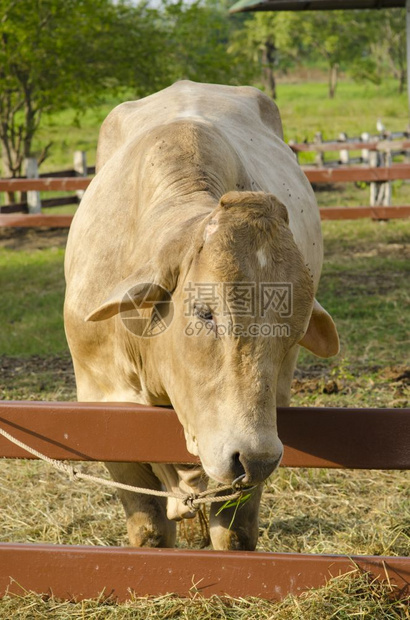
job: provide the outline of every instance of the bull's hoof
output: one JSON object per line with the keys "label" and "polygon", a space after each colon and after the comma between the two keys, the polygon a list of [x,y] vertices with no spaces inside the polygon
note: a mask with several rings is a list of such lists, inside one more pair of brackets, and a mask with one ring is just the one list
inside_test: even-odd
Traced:
{"label": "bull's hoof", "polygon": [[243,530],[240,527],[237,531],[228,529],[222,526],[216,526],[211,528],[210,532],[212,545],[215,550],[251,551],[255,550],[258,538],[258,532],[254,533]]}
{"label": "bull's hoof", "polygon": [[128,535],[131,546],[140,547],[161,548],[169,548],[175,546],[176,534],[176,524],[165,519],[160,523],[151,523],[150,520],[134,513],[127,521],[127,527]]}

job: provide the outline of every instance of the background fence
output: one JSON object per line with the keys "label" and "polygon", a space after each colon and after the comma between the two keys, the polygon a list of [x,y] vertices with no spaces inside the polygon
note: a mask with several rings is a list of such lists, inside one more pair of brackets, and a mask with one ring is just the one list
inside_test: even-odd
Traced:
{"label": "background fence", "polygon": [[[410,558],[394,557],[291,554],[116,548],[59,545],[0,543],[0,594],[4,595],[6,591],[20,593],[22,588],[40,593],[53,592],[57,597],[78,600],[103,594],[122,600],[130,597],[132,592],[139,596],[173,593],[183,596],[199,593],[205,596],[228,594],[235,597],[256,596],[274,600],[282,599],[289,593],[298,594],[310,587],[321,587],[331,577],[348,572],[358,567],[378,579],[387,580],[395,587],[397,596],[410,593]],[[0,402],[0,427],[34,448],[56,459],[85,460],[171,462],[198,462],[187,451],[182,428],[172,410],[132,404],[96,403],[47,403],[21,402]],[[283,408],[278,410],[278,430],[285,447],[282,465],[290,467],[312,467],[410,469],[410,409],[367,409]],[[0,436],[0,456],[11,458],[33,458],[21,449]]]}
{"label": "background fence", "polygon": [[[410,205],[391,206],[391,182],[395,180],[410,180],[410,142],[408,134],[398,133],[378,137],[371,137],[367,134],[362,134],[361,138],[348,138],[346,134],[339,136],[339,140],[324,142],[318,133],[314,143],[289,143],[297,156],[303,152],[314,152],[316,156],[316,165],[301,165],[311,184],[328,184],[352,182],[367,182],[370,187],[370,195],[369,206],[348,207],[321,207],[320,212],[322,219],[357,219],[365,217],[384,220],[410,216]],[[45,208],[79,203],[84,192],[92,179],[87,175],[95,174],[95,168],[87,166],[85,153],[77,150],[74,154],[74,169],[39,175],[36,162],[33,158],[26,161],[27,177],[17,179],[0,179],[0,191],[5,193],[8,203],[0,207],[0,226],[25,227],[43,226],[52,227],[70,227],[73,215],[58,215],[44,214],[40,211]],[[40,199],[40,192],[52,192],[50,191],[73,192],[69,196],[46,199]],[[326,160],[324,156],[326,152],[333,153],[339,151],[339,159]],[[356,151],[362,152],[359,158],[349,156]],[[398,156],[403,161],[393,163]],[[19,203],[16,200],[16,194],[20,195]]]}

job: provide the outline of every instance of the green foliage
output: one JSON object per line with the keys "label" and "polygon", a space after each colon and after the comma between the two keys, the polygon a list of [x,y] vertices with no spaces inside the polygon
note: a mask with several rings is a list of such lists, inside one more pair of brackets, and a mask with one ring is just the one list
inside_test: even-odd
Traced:
{"label": "green foliage", "polygon": [[[329,95],[334,96],[336,89],[337,73],[339,69],[348,70],[355,79],[379,83],[382,78],[392,73],[399,83],[402,93],[405,80],[405,20],[404,9],[390,9],[380,11],[358,10],[343,11],[257,12],[245,20],[240,28],[235,32],[230,48],[233,53],[240,51],[244,54],[253,71],[254,79],[259,80],[258,75],[263,72],[266,65],[263,58],[263,51],[267,44],[274,47],[274,57],[271,62],[271,69],[275,71],[286,71],[295,64],[304,65],[309,62],[319,66],[324,65],[329,69]],[[266,85],[262,76],[262,85]]]}
{"label": "green foliage", "polygon": [[[145,94],[160,83],[156,59],[160,57],[159,50],[161,42],[159,30],[153,19],[157,13],[144,7],[135,8],[123,3],[113,4],[108,0],[27,0],[23,2],[10,0],[0,0],[0,124],[0,137],[3,153],[4,174],[20,176],[24,158],[30,156],[32,140],[38,128],[42,114],[68,108],[83,109],[98,102],[106,93],[133,84],[139,94]],[[40,156],[41,161],[47,154],[47,146]]]}
{"label": "green foliage", "polygon": [[378,72],[384,75],[393,75],[399,84],[399,93],[404,92],[404,87],[406,79],[406,39],[405,16],[405,9],[397,8],[381,12],[377,19],[378,12],[372,12],[373,28],[373,35],[371,39],[370,46],[371,52],[374,57],[377,67]]}
{"label": "green foliage", "polygon": [[243,60],[241,64],[246,67],[251,81],[261,82],[261,86],[271,97],[276,97],[276,87],[274,73],[280,70],[285,71],[293,65],[297,54],[295,43],[296,39],[293,35],[293,25],[295,14],[279,12],[259,12],[243,22],[242,27],[233,32],[228,50],[233,57],[241,56]]}
{"label": "green foliage", "polygon": [[242,56],[236,57],[228,54],[227,49],[233,26],[227,15],[226,10],[220,3],[213,0],[204,1],[198,0],[192,3],[188,3],[181,0],[162,0],[160,11],[162,26],[165,36],[162,53],[167,60],[167,83],[171,84],[178,79],[188,79],[196,81],[215,83],[239,84],[243,81],[246,74],[240,62]]}
{"label": "green foliage", "polygon": [[247,493],[243,492],[236,500],[229,500],[224,503],[219,509],[216,513],[216,516],[219,516],[223,510],[234,508],[233,514],[230,522],[228,528],[230,530],[235,520],[238,509],[242,508],[250,499],[252,496],[252,492]]}
{"label": "green foliage", "polygon": [[353,11],[313,11],[306,15],[298,15],[297,31],[300,44],[311,58],[317,61],[325,60],[329,71],[329,96],[333,97],[336,91],[337,79],[337,71],[343,66],[351,67],[356,77],[360,79],[370,79],[377,82],[376,65],[374,61],[370,56],[370,43],[374,35],[374,30],[369,20],[371,12],[363,10]]}

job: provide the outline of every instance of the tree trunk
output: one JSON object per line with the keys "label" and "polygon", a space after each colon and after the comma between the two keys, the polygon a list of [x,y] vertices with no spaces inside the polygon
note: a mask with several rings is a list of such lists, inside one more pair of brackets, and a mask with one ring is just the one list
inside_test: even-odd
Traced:
{"label": "tree trunk", "polygon": [[262,81],[266,92],[275,100],[277,96],[276,89],[276,82],[273,69],[274,62],[274,58],[276,49],[273,43],[268,39],[264,43],[262,51]]}
{"label": "tree trunk", "polygon": [[334,64],[330,67],[329,74],[329,98],[333,99],[336,93],[338,77],[338,70],[339,66],[338,64]]}
{"label": "tree trunk", "polygon": [[[4,178],[14,177],[15,176],[9,165],[9,160],[7,156],[5,147],[2,144],[2,174]],[[5,200],[5,205],[15,204],[16,201],[15,192],[4,192]]]}
{"label": "tree trunk", "polygon": [[404,90],[405,90],[406,78],[406,69],[405,67],[401,67],[399,79],[399,94],[403,94]]}

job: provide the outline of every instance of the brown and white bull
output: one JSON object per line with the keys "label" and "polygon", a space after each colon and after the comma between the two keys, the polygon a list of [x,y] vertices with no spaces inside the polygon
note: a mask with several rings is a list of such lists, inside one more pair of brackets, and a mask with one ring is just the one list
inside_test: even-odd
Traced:
{"label": "brown and white bull", "polygon": [[[189,491],[203,489],[208,477],[225,485],[242,476],[243,485],[257,485],[251,500],[238,511],[231,527],[232,512],[213,503],[210,516],[211,539],[215,549],[254,549],[257,542],[259,504],[264,480],[278,467],[283,451],[276,424],[276,407],[289,405],[291,383],[300,344],[323,358],[337,353],[339,344],[334,322],[315,299],[322,265],[322,244],[319,214],[312,189],[289,147],[284,143],[280,117],[274,102],[255,88],[201,84],[183,81],[144,99],[120,105],[111,112],[103,124],[98,143],[97,172],[76,213],[68,239],[65,268],[67,286],[65,306],[66,333],[73,358],[79,401],[122,401],[174,407],[184,429],[189,451],[200,457],[203,468],[195,466],[121,463],[106,464],[114,480],[148,488]],[[119,492],[126,514],[130,542],[138,546],[172,546],[175,541],[175,520],[194,515],[181,501]]]}

